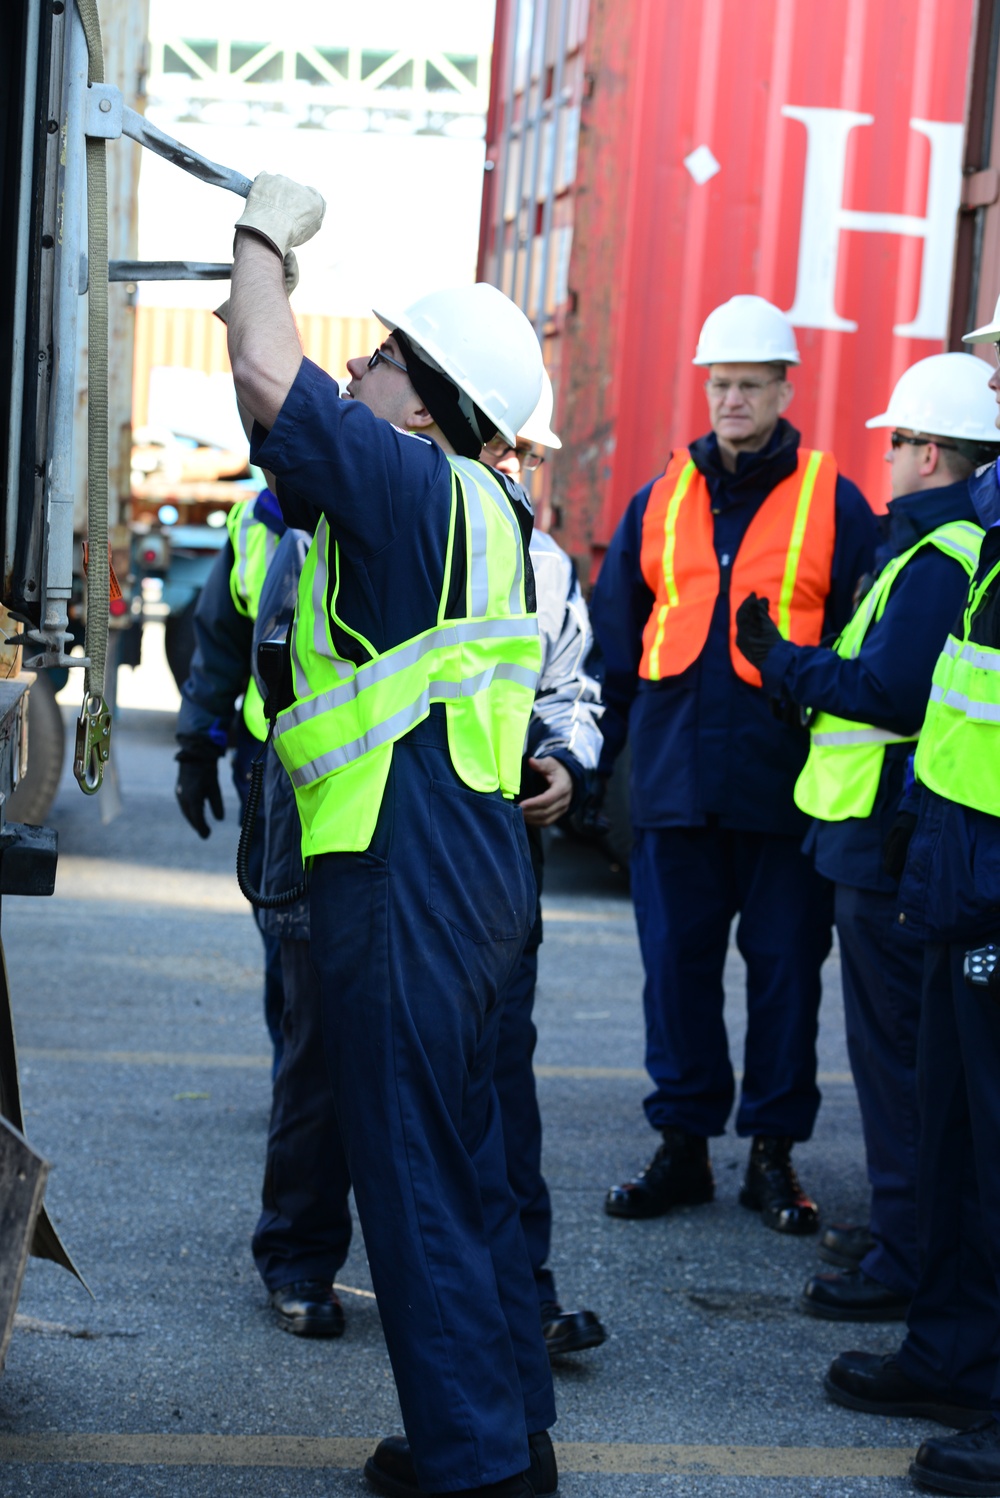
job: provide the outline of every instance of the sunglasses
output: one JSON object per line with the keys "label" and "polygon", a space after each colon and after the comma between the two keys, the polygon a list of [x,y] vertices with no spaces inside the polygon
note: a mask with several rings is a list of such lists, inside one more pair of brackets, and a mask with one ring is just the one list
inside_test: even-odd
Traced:
{"label": "sunglasses", "polygon": [[782,376],[760,381],[745,380],[736,382],[723,379],[711,378],[705,381],[704,388],[711,398],[723,401],[731,389],[735,388],[741,398],[750,401],[757,399],[768,386],[785,382]]}
{"label": "sunglasses", "polygon": [[529,472],[536,470],[544,461],[544,454],[539,452],[531,445],[519,446],[515,447],[510,444],[502,436],[498,435],[486,444],[486,448],[497,461],[501,461],[510,453],[514,453],[521,468]]}
{"label": "sunglasses", "polygon": [[372,355],[367,364],[368,371],[375,369],[379,363],[384,363],[390,365],[403,372],[408,373],[406,365],[388,355],[379,347]]}
{"label": "sunglasses", "polygon": [[933,445],[941,449],[958,451],[957,444],[940,441],[934,438],[914,436],[909,436],[894,430],[890,438],[891,447],[897,450],[904,445],[920,446]]}

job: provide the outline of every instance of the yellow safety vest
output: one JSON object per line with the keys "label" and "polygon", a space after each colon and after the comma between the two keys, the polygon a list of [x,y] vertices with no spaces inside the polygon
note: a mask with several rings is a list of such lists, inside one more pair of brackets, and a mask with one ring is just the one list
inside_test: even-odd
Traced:
{"label": "yellow safety vest", "polygon": [[971,641],[974,618],[1000,575],[999,560],[979,582],[972,583],[964,611],[962,638],[951,633],[935,668],[928,710],[915,761],[915,772],[920,782],[943,797],[993,816],[1000,816],[1000,651]]}
{"label": "yellow safety vest", "polygon": [[[525,547],[509,497],[487,468],[470,459],[452,458],[449,538],[437,618],[432,628],[380,654],[337,614],[339,546],[322,517],[302,571],[291,641],[291,664],[296,703],[278,715],[274,743],[293,784],[302,826],[304,858],[331,851],[364,851],[372,840],[390,767],[394,743],[427,717],[433,703],[445,703],[450,758],[457,775],[475,791],[501,791],[510,800],[519,792],[523,749],[541,663],[537,618],[527,608]],[[461,617],[446,618],[457,532],[464,527],[467,564],[465,606]],[[332,625],[359,642],[370,657],[361,666],[337,653]]]}
{"label": "yellow safety vest", "polygon": [[[230,589],[235,607],[245,617],[256,620],[265,576],[280,542],[280,537],[262,521],[255,519],[255,500],[240,501],[229,510],[226,523],[234,554],[234,562],[230,574]],[[254,737],[263,742],[267,736],[267,724],[262,696],[251,673],[244,696],[242,712],[245,724]]]}
{"label": "yellow safety vest", "polygon": [[[869,817],[875,803],[887,744],[916,741],[919,734],[903,735],[819,711],[810,723],[810,754],[793,790],[796,804],[805,814],[830,822]],[[870,627],[881,619],[892,588],[904,567],[925,546],[932,545],[961,564],[971,578],[976,568],[983,532],[974,522],[956,521],[939,527],[887,564],[833,647],[845,659],[857,659]]]}

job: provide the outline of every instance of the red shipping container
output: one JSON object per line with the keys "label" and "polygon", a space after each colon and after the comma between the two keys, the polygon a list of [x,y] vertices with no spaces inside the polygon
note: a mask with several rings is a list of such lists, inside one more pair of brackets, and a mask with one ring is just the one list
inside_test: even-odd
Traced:
{"label": "red shipping container", "polygon": [[546,357],[557,387],[556,423],[566,448],[548,464],[542,516],[581,562],[607,542],[632,493],[664,466],[669,451],[708,429],[702,371],[691,365],[700,324],[711,309],[737,292],[756,292],[789,314],[802,356],[789,415],[807,444],[829,449],[878,510],[888,497],[884,433],[865,431],[865,419],[883,410],[894,382],[910,363],[946,347],[959,200],[974,0],[848,0],[833,6],[798,0],[571,0],[499,0],[479,271],[523,305],[546,340]]}

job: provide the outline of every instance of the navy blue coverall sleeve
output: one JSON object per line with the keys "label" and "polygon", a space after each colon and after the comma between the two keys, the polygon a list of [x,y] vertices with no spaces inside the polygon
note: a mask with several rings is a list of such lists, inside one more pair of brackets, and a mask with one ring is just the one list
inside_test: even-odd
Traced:
{"label": "navy blue coverall sleeve", "polygon": [[363,557],[378,552],[412,524],[428,495],[440,481],[444,455],[434,442],[403,432],[371,412],[362,402],[341,398],[336,381],[305,358],[270,433],[255,422],[251,439],[252,461],[274,473],[279,480],[279,501],[287,525],[312,532],[321,514],[331,522],[339,542]]}
{"label": "navy blue coverall sleeve", "polygon": [[892,589],[884,615],[870,630],[856,659],[844,659],[828,648],[778,643],[767,658],[762,669],[763,686],[769,695],[902,735],[917,733],[924,718],[934,666],[967,590],[968,578],[961,564],[928,545],[906,565]]}
{"label": "navy blue coverall sleeve", "polygon": [[604,741],[598,771],[609,774],[627,739],[629,710],[637,688],[638,670],[642,655],[642,634],[656,599],[644,579],[640,566],[643,519],[655,479],[634,496],[613,536],[602,564],[590,605],[591,623],[599,640],[604,664],[603,694],[605,706],[601,727]]}
{"label": "navy blue coverall sleeve", "polygon": [[211,740],[221,754],[225,750],[229,727],[239,698],[245,691],[249,679],[253,628],[253,621],[236,608],[229,585],[235,555],[228,539],[218,555],[196,605],[194,617],[195,648],[188,677],[182,689],[182,701],[176,728],[177,736],[192,735]]}
{"label": "navy blue coverall sleeve", "polygon": [[838,474],[835,493],[836,534],[831,570],[831,587],[827,605],[825,621],[828,631],[839,634],[849,620],[854,610],[854,596],[859,578],[874,570],[876,549],[879,541],[879,523],[865,497],[852,481]]}

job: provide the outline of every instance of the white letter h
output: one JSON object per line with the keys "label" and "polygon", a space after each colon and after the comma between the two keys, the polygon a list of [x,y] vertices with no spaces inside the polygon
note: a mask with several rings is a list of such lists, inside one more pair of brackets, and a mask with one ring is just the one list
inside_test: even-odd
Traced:
{"label": "white letter h", "polygon": [[783,106],[782,115],[803,122],[807,131],[807,151],[796,291],[793,307],[786,314],[793,325],[854,332],[858,324],[837,314],[835,298],[840,233],[845,230],[892,233],[924,239],[918,308],[912,322],[894,326],[893,333],[901,337],[941,339],[946,333],[957,216],[961,199],[963,124],[910,119],[910,128],[928,137],[931,149],[926,217],[893,213],[866,212],[843,208],[848,139],[854,127],[873,124],[874,116],[845,109]]}

